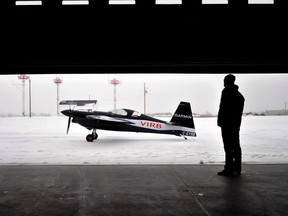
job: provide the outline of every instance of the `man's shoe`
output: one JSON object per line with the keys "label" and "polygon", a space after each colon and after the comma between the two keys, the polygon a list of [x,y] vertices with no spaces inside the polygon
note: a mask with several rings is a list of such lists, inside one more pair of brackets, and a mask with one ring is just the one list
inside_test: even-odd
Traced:
{"label": "man's shoe", "polygon": [[223,176],[234,176],[234,173],[229,171],[224,170],[219,172],[216,174]]}
{"label": "man's shoe", "polygon": [[234,176],[236,177],[241,176],[241,172],[234,172]]}

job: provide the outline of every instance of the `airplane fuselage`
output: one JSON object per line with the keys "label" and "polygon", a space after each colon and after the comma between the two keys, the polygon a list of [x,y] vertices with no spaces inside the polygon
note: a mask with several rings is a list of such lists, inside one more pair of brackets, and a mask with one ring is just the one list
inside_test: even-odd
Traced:
{"label": "airplane fuselage", "polygon": [[108,130],[118,131],[139,132],[155,133],[170,134],[180,136],[180,135],[187,136],[195,136],[195,130],[190,128],[180,126],[172,124],[168,122],[145,115],[132,115],[135,111],[127,109],[123,110],[127,112],[126,116],[121,115],[110,112],[102,112],[96,111],[92,112],[74,111],[68,110],[62,111],[63,114],[69,116],[73,118],[72,122],[77,123],[81,125],[89,130],[93,129]]}
{"label": "airplane fuselage", "polygon": [[[109,112],[86,110],[71,110],[71,109],[62,111],[62,115],[63,114],[69,117],[68,122],[67,133],[68,133],[71,121],[80,125],[88,129],[89,130],[93,130],[92,133],[86,136],[86,141],[91,142],[99,137],[96,132],[97,129],[104,130],[118,131],[137,132],[150,133],[167,134],[179,136],[183,136],[186,140],[186,136],[196,136],[195,128],[190,103],[181,101],[177,109],[169,122],[164,121],[156,118],[145,115],[133,110],[127,109],[117,109]],[[85,101],[81,100],[79,101],[62,101],[61,104],[64,105],[82,105],[90,103],[96,103],[96,101]]]}

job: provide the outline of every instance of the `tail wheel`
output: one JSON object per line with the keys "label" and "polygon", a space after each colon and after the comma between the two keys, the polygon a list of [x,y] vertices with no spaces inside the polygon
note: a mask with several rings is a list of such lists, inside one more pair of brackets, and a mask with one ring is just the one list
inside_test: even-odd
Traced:
{"label": "tail wheel", "polygon": [[86,141],[89,142],[93,142],[94,138],[93,134],[88,134],[86,137]]}

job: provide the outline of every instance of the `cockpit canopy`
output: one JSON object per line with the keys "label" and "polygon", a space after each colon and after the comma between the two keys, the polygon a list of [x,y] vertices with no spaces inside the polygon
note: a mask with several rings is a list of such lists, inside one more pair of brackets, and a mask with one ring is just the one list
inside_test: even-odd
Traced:
{"label": "cockpit canopy", "polygon": [[115,109],[108,112],[110,112],[110,113],[118,115],[127,116],[128,113],[123,109]]}
{"label": "cockpit canopy", "polygon": [[138,118],[139,117],[142,115],[140,112],[132,110],[124,109],[117,109],[109,111],[110,113],[123,116]]}

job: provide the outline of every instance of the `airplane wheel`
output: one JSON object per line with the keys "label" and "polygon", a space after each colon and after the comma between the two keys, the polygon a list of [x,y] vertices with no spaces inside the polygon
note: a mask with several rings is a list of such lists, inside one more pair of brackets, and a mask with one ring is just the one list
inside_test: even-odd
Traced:
{"label": "airplane wheel", "polygon": [[86,141],[89,142],[93,142],[94,138],[95,137],[91,134],[88,134],[86,137]]}

